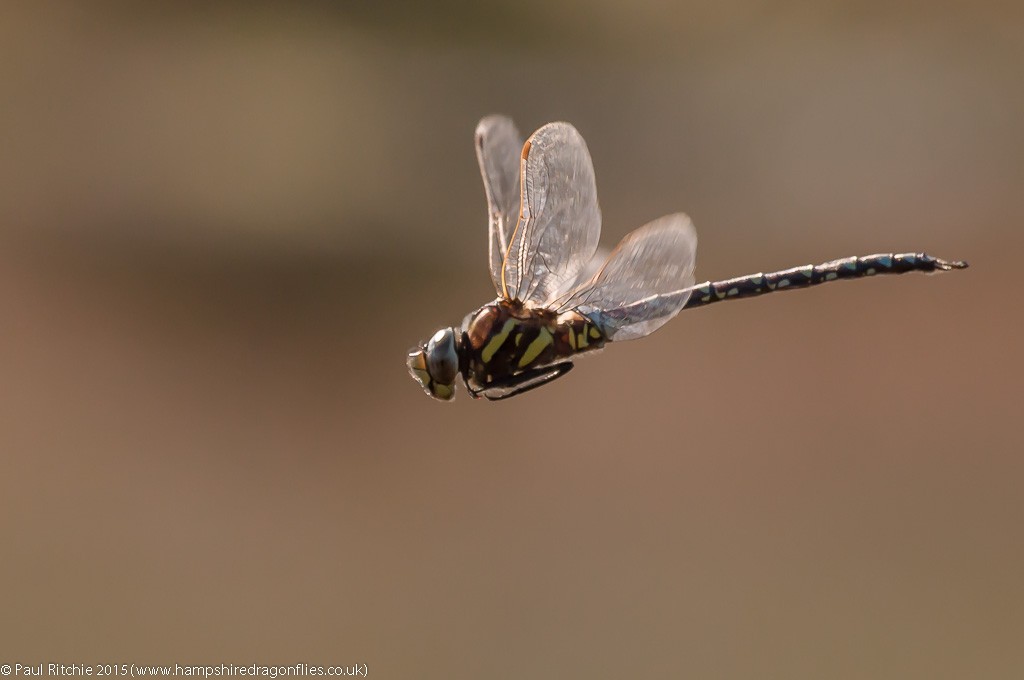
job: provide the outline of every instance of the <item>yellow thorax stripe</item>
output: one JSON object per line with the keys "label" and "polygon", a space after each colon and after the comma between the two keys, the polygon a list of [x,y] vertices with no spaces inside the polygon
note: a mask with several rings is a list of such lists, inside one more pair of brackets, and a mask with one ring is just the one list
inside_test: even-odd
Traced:
{"label": "yellow thorax stripe", "polygon": [[515,325],[515,319],[508,319],[503,326],[500,332],[494,335],[481,352],[481,357],[484,362],[489,362],[497,351],[505,341]]}
{"label": "yellow thorax stripe", "polygon": [[541,327],[538,337],[533,340],[528,346],[518,362],[518,366],[522,368],[530,364],[543,350],[547,346],[553,343],[553,338],[549,330],[545,327]]}

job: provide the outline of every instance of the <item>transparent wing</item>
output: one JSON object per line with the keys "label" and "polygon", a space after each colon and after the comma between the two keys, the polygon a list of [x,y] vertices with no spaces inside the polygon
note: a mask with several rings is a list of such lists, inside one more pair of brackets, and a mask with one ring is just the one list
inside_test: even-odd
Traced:
{"label": "transparent wing", "polygon": [[614,250],[603,267],[592,280],[571,294],[559,307],[559,312],[575,308],[599,325],[609,340],[620,341],[643,337],[653,332],[677,314],[687,302],[694,279],[693,275],[697,239],[695,230],[688,216],[678,213],[659,218],[628,234]]}
{"label": "transparent wing", "polygon": [[520,217],[510,241],[502,269],[502,294],[507,298],[547,306],[575,283],[580,272],[593,256],[600,237],[600,219],[592,161],[584,140],[571,124],[560,122],[547,124],[533,134],[522,148]]}
{"label": "transparent wing", "polygon": [[489,264],[491,276],[497,291],[501,293],[501,267],[508,248],[509,239],[518,219],[520,195],[520,159],[524,141],[511,119],[503,116],[493,115],[480,120],[475,133],[475,147],[487,198],[489,222]]}
{"label": "transparent wing", "polygon": [[598,247],[589,261],[582,267],[573,281],[565,289],[567,295],[589,283],[592,278],[598,273],[610,256],[610,250],[604,247]]}

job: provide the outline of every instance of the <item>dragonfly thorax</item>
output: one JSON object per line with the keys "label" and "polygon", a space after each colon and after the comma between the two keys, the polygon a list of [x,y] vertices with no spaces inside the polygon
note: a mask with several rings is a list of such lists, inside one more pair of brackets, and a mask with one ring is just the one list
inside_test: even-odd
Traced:
{"label": "dragonfly thorax", "polygon": [[463,356],[462,371],[471,393],[479,393],[500,385],[515,383],[516,376],[531,376],[549,366],[563,362],[582,352],[598,349],[605,343],[605,337],[591,321],[574,311],[559,314],[552,310],[499,299],[467,316],[462,325],[461,352]]}

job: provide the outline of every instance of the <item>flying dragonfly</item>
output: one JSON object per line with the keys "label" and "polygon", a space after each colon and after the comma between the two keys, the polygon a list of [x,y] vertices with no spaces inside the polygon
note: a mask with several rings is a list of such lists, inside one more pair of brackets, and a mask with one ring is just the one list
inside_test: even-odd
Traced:
{"label": "flying dragonfly", "polygon": [[489,210],[489,268],[499,298],[466,316],[460,328],[445,327],[409,353],[406,365],[429,396],[445,401],[452,400],[460,373],[472,397],[502,400],[542,386],[570,372],[575,356],[601,349],[607,343],[641,338],[655,331],[681,311],[718,302],[807,287],[836,280],[918,271],[933,272],[967,268],[966,262],[941,260],[922,253],[880,254],[844,259],[695,285],[693,275],[697,237],[690,218],[682,212],[661,217],[628,234],[604,260],[597,256],[601,224],[592,160],[584,140],[573,126],[564,122],[548,123],[523,141],[511,119],[501,116],[488,116],[476,128],[475,143]]}

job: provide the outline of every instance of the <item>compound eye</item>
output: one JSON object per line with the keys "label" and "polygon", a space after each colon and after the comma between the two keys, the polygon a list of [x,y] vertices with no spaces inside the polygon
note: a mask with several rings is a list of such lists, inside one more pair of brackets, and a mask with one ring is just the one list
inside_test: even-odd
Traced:
{"label": "compound eye", "polygon": [[438,331],[428,342],[426,350],[426,359],[428,371],[435,382],[445,384],[453,383],[458,372],[458,358],[455,345],[455,333],[453,329],[447,328]]}

